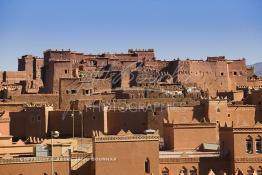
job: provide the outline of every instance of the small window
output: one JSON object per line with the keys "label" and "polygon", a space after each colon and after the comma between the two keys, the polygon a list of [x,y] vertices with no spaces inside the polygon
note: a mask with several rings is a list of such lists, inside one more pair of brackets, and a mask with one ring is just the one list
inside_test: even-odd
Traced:
{"label": "small window", "polygon": [[73,94],[76,94],[78,92],[75,90],[71,90],[72,95]]}
{"label": "small window", "polygon": [[163,175],[169,175],[169,169],[165,167],[165,169],[164,167],[161,173]]}
{"label": "small window", "polygon": [[232,115],[228,114],[228,118],[229,117]]}
{"label": "small window", "polygon": [[262,167],[260,166],[257,171],[257,175],[262,175]]}
{"label": "small window", "polygon": [[32,122],[34,122],[35,121],[35,117],[33,116],[32,118]]}
{"label": "small window", "polygon": [[253,175],[254,173],[254,169],[250,166],[247,171],[247,174],[249,175]]}
{"label": "small window", "polygon": [[251,136],[248,136],[246,139],[246,153],[251,154],[253,153],[253,143],[252,142],[253,140]]}
{"label": "small window", "polygon": [[262,141],[261,136],[258,136],[256,139],[256,153],[262,153]]}
{"label": "small window", "polygon": [[193,166],[191,170],[190,171],[190,175],[197,175],[197,168]]}
{"label": "small window", "polygon": [[220,108],[217,108],[217,112],[221,112]]}
{"label": "small window", "polygon": [[234,71],[233,74],[236,75],[237,75],[237,72]]}
{"label": "small window", "polygon": [[65,70],[65,74],[69,73],[68,72],[68,70]]}
{"label": "small window", "polygon": [[37,120],[40,121],[41,119],[41,117],[39,116],[37,116]]}
{"label": "small window", "polygon": [[145,173],[149,174],[150,172],[150,163],[149,159],[146,159],[145,164]]}
{"label": "small window", "polygon": [[224,74],[225,73],[221,72],[221,76],[224,76]]}

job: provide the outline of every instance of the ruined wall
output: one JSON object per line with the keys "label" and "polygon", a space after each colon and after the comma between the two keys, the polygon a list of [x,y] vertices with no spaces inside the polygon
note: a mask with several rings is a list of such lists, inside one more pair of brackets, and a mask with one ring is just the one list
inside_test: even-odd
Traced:
{"label": "ruined wall", "polygon": [[13,102],[17,102],[22,103],[20,102],[27,103],[31,103],[40,104],[38,103],[53,105],[54,109],[57,109],[59,106],[59,96],[56,94],[24,94],[20,95],[14,95],[11,97],[11,101]]}
{"label": "ruined wall", "polygon": [[49,62],[47,66],[46,64],[45,67],[46,75],[45,73],[46,79],[45,86],[48,93],[53,93],[58,94],[59,92],[59,84],[60,78],[71,78],[72,76],[72,66],[70,61],[51,61],[53,62]]}
{"label": "ruined wall", "polygon": [[18,71],[25,71],[27,75],[26,80],[32,80],[34,75],[34,57],[31,55],[24,55],[26,56],[22,56],[22,58],[18,59]]}
{"label": "ruined wall", "polygon": [[70,107],[70,101],[81,100],[86,100],[93,99],[93,100],[102,98],[103,100],[102,94],[100,98],[99,96],[100,95],[98,94],[103,93],[107,96],[105,93],[110,93],[111,91],[111,79],[103,79],[83,80],[76,78],[67,79],[63,78],[65,79],[61,79],[60,84],[59,100],[60,104],[60,109],[69,109]]}
{"label": "ruined wall", "polygon": [[9,83],[7,84],[11,84],[20,83],[21,81],[25,81],[27,78],[27,73],[24,71],[5,71],[3,76],[4,82]]}
{"label": "ruined wall", "polygon": [[245,60],[234,60],[233,61],[221,60],[217,61],[217,60],[208,61],[196,60],[187,60],[183,61],[177,60],[170,63],[168,69],[170,74],[176,77],[176,81],[189,86],[196,86],[201,88],[204,90],[208,90],[211,96],[215,96],[217,91],[235,91],[237,85],[247,85],[247,73],[246,69]]}

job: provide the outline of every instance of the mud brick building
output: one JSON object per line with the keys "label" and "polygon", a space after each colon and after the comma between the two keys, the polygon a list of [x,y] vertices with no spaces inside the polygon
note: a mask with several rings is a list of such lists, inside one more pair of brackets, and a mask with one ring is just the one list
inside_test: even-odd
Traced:
{"label": "mud brick building", "polygon": [[[0,174],[6,175],[13,174],[38,174],[51,175],[52,155],[58,156],[54,164],[58,169],[55,173],[64,175],[68,174],[77,175],[123,174],[152,175],[203,175],[262,174],[262,104],[262,78],[256,75],[253,67],[247,67],[245,58],[229,59],[223,56],[209,57],[205,60],[188,59],[184,60],[177,59],[164,61],[156,57],[153,49],[141,50],[129,49],[127,53],[116,53],[86,54],[68,50],[49,49],[44,52],[42,57],[30,55],[25,55],[18,59],[18,71],[0,71]],[[59,138],[52,138],[55,148],[51,147],[51,131],[59,131]],[[36,155],[42,155],[41,159]]]}

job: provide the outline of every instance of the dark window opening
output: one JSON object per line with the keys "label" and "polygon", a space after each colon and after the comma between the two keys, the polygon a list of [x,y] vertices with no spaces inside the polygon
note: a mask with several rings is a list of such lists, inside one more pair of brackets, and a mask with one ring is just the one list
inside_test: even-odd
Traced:
{"label": "dark window opening", "polygon": [[68,70],[65,70],[65,74],[69,73],[68,72]]}
{"label": "dark window opening", "polygon": [[150,163],[149,159],[146,159],[145,164],[145,173],[149,173],[148,174],[150,173]]}
{"label": "dark window opening", "polygon": [[251,136],[248,136],[246,140],[246,153],[251,154],[253,153],[253,149],[252,138]]}
{"label": "dark window opening", "polygon": [[262,153],[262,140],[260,136],[259,135],[256,139],[256,153]]}
{"label": "dark window opening", "polygon": [[163,169],[161,174],[164,175],[169,175],[169,171],[168,168],[165,168]]}
{"label": "dark window opening", "polygon": [[260,166],[257,171],[257,175],[262,175],[262,167]]}
{"label": "dark window opening", "polygon": [[76,94],[78,92],[75,90],[71,90],[72,95],[73,94]]}
{"label": "dark window opening", "polygon": [[234,75],[237,75],[237,72],[233,72]]}
{"label": "dark window opening", "polygon": [[224,74],[225,73],[221,72],[221,76],[224,76]]}

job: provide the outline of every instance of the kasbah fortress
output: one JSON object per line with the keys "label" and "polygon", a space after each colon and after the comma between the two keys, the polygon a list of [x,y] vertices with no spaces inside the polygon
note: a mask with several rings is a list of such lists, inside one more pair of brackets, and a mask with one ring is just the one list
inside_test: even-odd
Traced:
{"label": "kasbah fortress", "polygon": [[126,53],[83,54],[69,50],[54,50],[45,50],[42,57],[25,55],[18,59],[18,71],[0,71],[0,175],[256,175],[262,175],[262,78],[256,75],[253,67],[247,67],[245,59],[228,59],[223,56],[209,57],[205,60],[177,59],[166,61],[155,58],[154,49],[142,50],[135,50],[131,49]]}

